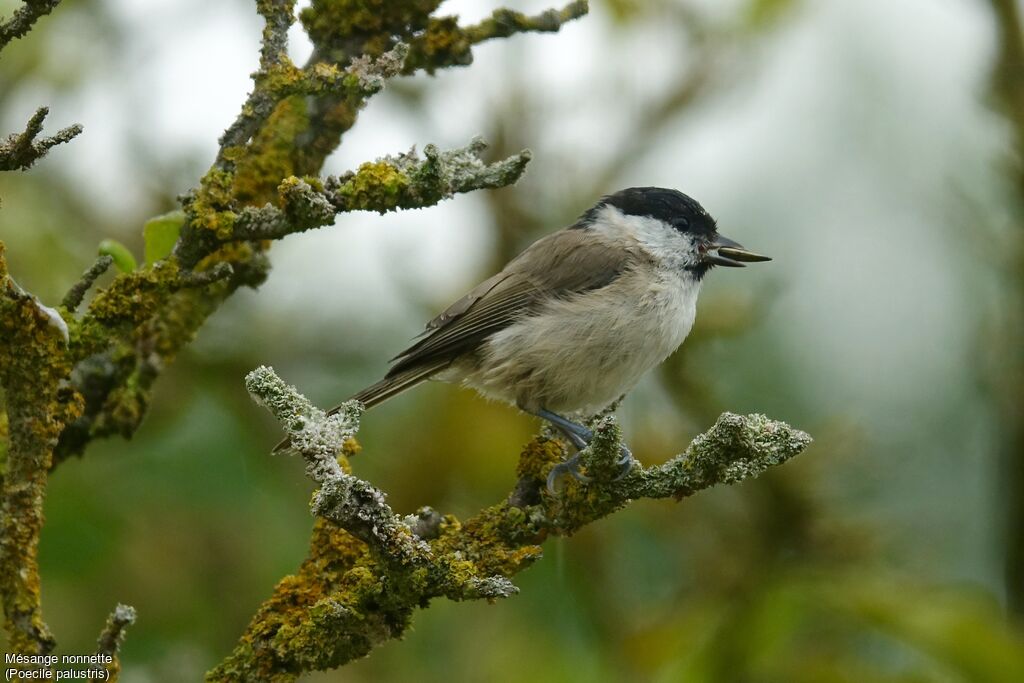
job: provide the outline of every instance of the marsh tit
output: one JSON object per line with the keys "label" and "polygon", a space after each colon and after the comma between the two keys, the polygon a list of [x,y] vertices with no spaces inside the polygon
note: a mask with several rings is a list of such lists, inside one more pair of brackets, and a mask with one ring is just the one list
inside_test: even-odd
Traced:
{"label": "marsh tit", "polygon": [[[697,298],[703,278],[714,266],[743,267],[745,263],[770,260],[719,234],[714,220],[695,200],[677,190],[653,187],[634,187],[604,197],[573,224],[539,240],[428,323],[421,339],[395,357],[385,378],[351,397],[370,408],[425,380],[435,379],[467,385],[486,397],[506,402],[549,422],[579,450],[593,438],[590,429],[563,416],[570,413],[595,414],[631,390],[646,372],[661,363],[684,341],[695,319]],[[547,483],[550,489],[559,475],[570,473],[582,480],[577,455],[553,469]],[[624,475],[634,462],[629,450],[623,446],[620,463]],[[289,446],[286,439],[275,450]]]}

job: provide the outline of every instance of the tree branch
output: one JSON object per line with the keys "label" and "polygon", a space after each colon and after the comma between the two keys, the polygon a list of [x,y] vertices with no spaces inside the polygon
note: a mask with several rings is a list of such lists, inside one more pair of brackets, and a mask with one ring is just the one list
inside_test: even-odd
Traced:
{"label": "tree branch", "polygon": [[24,5],[15,11],[12,18],[0,24],[0,49],[4,48],[8,43],[27,34],[35,23],[40,17],[49,14],[59,4],[61,0],[24,0]]}
{"label": "tree branch", "polygon": [[410,74],[421,69],[430,74],[440,68],[469,65],[473,61],[471,48],[475,45],[496,38],[507,38],[517,33],[532,32],[558,32],[565,23],[585,16],[589,10],[587,0],[576,0],[560,10],[551,9],[534,16],[503,8],[495,10],[490,17],[475,25],[460,27],[455,16],[431,18],[422,34],[410,40],[410,53],[405,65],[404,73]]}
{"label": "tree branch", "polygon": [[351,100],[356,107],[364,100],[383,89],[385,80],[400,73],[409,48],[400,42],[375,59],[365,55],[352,60],[348,68],[341,69],[338,65],[326,62],[311,62],[304,68],[295,67],[287,55],[287,30],[294,21],[294,0],[274,1],[263,0],[257,4],[265,20],[259,70],[253,76],[255,86],[236,119],[219,140],[220,147],[215,167],[224,170],[233,169],[233,157],[237,156],[239,147],[246,144],[267,120],[281,101],[295,95],[314,96],[331,95]]}
{"label": "tree branch", "polygon": [[43,503],[53,447],[65,422],[78,416],[82,408],[80,397],[64,388],[71,368],[65,338],[53,318],[52,312],[18,287],[7,274],[3,246],[0,242],[0,383],[5,391],[8,426],[8,445],[0,495],[0,592],[5,618],[4,624],[12,649],[20,653],[42,655],[54,649],[55,641],[42,618],[40,603],[38,552],[39,535],[43,522]]}
{"label": "tree branch", "polygon": [[[359,110],[387,78],[406,71],[407,44],[422,36],[441,0],[402,0],[368,5],[360,0],[314,0],[301,14],[315,46],[312,58],[302,70],[291,64],[286,52],[288,27],[294,22],[294,0],[256,0],[265,25],[254,89],[235,122],[226,130],[218,157],[194,190],[181,199],[186,213],[174,253],[116,277],[97,292],[80,318],[62,315],[19,289],[7,275],[0,245],[0,379],[5,395],[7,445],[0,457],[0,590],[10,648],[24,654],[44,654],[55,646],[41,615],[37,553],[47,476],[53,465],[82,452],[92,439],[112,434],[132,435],[145,415],[155,380],[221,303],[242,286],[259,286],[270,271],[264,234],[287,233],[329,222],[338,211],[365,210],[385,211],[434,203],[457,192],[515,182],[529,157],[526,152],[489,166],[477,159],[482,143],[444,154],[428,147],[423,161],[410,154],[376,161],[341,179],[315,180],[324,161],[356,121]],[[48,138],[39,138],[47,109],[37,110],[24,131],[0,143],[0,170],[26,168],[50,149],[82,132],[80,126],[69,127]],[[344,479],[324,483],[323,513],[334,520],[343,520],[346,501],[371,496],[373,492]],[[57,5],[56,0],[28,0],[12,19],[0,26],[0,46],[25,33],[34,21]],[[508,587],[493,576],[460,573],[445,581],[453,595],[501,595]],[[470,33],[471,42],[528,30],[553,30],[561,15],[533,20],[512,17],[508,26],[492,24]],[[102,269],[98,263],[65,298],[67,314],[77,308]],[[432,23],[432,46],[464,39],[457,25]]]}
{"label": "tree branch", "polygon": [[247,375],[246,387],[283,425],[295,450],[307,461],[307,473],[319,486],[310,508],[317,517],[307,559],[297,574],[284,578],[254,618],[234,653],[208,675],[208,680],[227,681],[259,680],[290,681],[303,672],[334,668],[363,655],[409,628],[413,611],[438,596],[456,600],[508,597],[518,592],[509,579],[541,556],[540,543],[550,535],[569,535],[586,524],[615,512],[638,498],[683,498],[720,483],[734,483],[753,476],[798,454],[812,441],[806,433],[760,415],[740,416],[725,412],[711,429],[693,441],[684,453],[657,467],[637,467],[625,478],[616,482],[620,435],[612,417],[600,420],[593,444],[582,453],[590,483],[570,481],[558,495],[549,495],[542,484],[551,468],[565,455],[561,443],[540,437],[523,450],[518,469],[519,481],[507,500],[483,510],[465,523],[427,508],[402,519],[386,503],[384,493],[349,473],[347,455],[352,453],[361,410],[358,402],[347,403],[337,415],[327,416],[265,366]]}
{"label": "tree branch", "polygon": [[114,259],[109,255],[102,255],[97,260],[89,269],[84,272],[80,279],[68,292],[62,301],[62,305],[70,312],[74,312],[81,303],[88,291],[99,277],[108,270]]}
{"label": "tree branch", "polygon": [[126,628],[136,621],[136,612],[133,607],[119,603],[108,617],[104,627],[97,641],[96,655],[104,659],[104,664],[91,667],[98,672],[105,672],[105,681],[117,681],[121,669],[118,655],[120,647],[124,640]]}
{"label": "tree branch", "polygon": [[49,110],[45,107],[40,107],[29,121],[24,132],[9,135],[0,145],[0,171],[25,170],[46,154],[49,149],[55,146],[69,141],[81,133],[83,129],[81,125],[75,124],[59,131],[54,136],[36,139],[42,130],[43,122]]}
{"label": "tree branch", "polygon": [[[265,239],[328,224],[338,211],[363,210],[387,211],[433,203],[456,192],[511,183],[519,177],[529,156],[526,151],[497,164],[485,165],[476,158],[483,145],[476,141],[466,150],[435,154],[427,147],[425,163],[408,154],[373,162],[336,181],[315,179],[326,156],[338,145],[341,133],[354,125],[359,108],[389,78],[405,68],[405,46],[423,35],[437,2],[406,0],[368,10],[352,0],[315,0],[301,15],[316,48],[305,68],[296,69],[281,50],[292,7],[290,1],[262,1],[257,5],[267,24],[253,94],[225,135],[217,160],[196,188],[182,198],[185,219],[173,254],[162,261],[119,276],[95,296],[71,336],[75,368],[71,385],[87,399],[84,414],[65,429],[54,453],[54,464],[81,453],[92,439],[118,433],[130,437],[144,416],[152,386],[164,366],[188,343],[205,320],[240,286],[258,287],[270,272]],[[230,274],[205,287],[183,287],[192,272],[203,273],[223,262],[231,266]],[[525,30],[552,26],[552,19],[517,22]],[[565,16],[578,15],[585,7],[577,2]],[[436,29],[435,40],[456,35]],[[480,40],[498,29],[479,30]]]}
{"label": "tree branch", "polygon": [[400,209],[423,208],[460,193],[486,188],[499,188],[516,183],[532,156],[529,150],[492,164],[485,164],[479,156],[487,144],[478,136],[466,147],[444,152],[431,145],[426,145],[422,160],[414,149],[397,156],[388,156],[362,165],[358,171],[324,180],[319,190],[305,181],[292,177],[285,180],[279,188],[283,209],[269,204],[259,209],[247,208],[242,210],[233,231],[233,239],[275,239],[333,223],[337,213],[362,210],[384,213]]}

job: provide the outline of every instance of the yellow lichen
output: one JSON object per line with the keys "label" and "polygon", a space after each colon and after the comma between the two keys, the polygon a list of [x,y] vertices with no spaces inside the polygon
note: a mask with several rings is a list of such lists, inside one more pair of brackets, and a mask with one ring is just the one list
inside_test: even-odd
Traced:
{"label": "yellow lichen", "polygon": [[299,173],[296,161],[296,139],[307,131],[309,124],[304,97],[291,97],[281,101],[250,145],[246,154],[234,156],[235,172],[233,184],[233,196],[238,202],[248,205],[260,205],[277,200],[277,188],[282,179]]}
{"label": "yellow lichen", "polygon": [[410,178],[388,161],[380,160],[362,164],[357,171],[339,190],[339,194],[345,199],[347,207],[354,210],[374,210],[382,213],[397,208],[403,193],[410,185]]}
{"label": "yellow lichen", "polygon": [[[440,0],[412,0],[405,2],[386,2],[382,0],[315,0],[301,12],[300,18],[310,37],[316,44],[330,44],[337,39],[362,35],[368,38],[381,36],[385,37],[423,28],[430,14],[440,5]],[[361,52],[378,56],[381,52],[369,53],[365,45],[360,46]]]}
{"label": "yellow lichen", "polygon": [[527,477],[544,481],[550,468],[564,458],[564,450],[560,443],[554,440],[539,438],[528,443],[521,452],[516,471],[519,477]]}
{"label": "yellow lichen", "polygon": [[4,257],[4,246],[0,242],[0,383],[5,389],[8,444],[2,496],[0,500],[0,589],[9,644],[12,650],[28,654],[44,654],[53,648],[53,639],[41,618],[37,553],[43,518],[42,505],[53,449],[65,425],[79,416],[84,408],[81,396],[73,390],[66,389],[72,366],[68,348],[61,336],[53,333],[50,319],[33,298],[21,292],[8,277]]}

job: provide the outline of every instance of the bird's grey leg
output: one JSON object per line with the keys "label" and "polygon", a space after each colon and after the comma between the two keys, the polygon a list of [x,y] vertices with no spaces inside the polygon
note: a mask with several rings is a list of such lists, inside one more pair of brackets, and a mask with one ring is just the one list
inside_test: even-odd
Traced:
{"label": "bird's grey leg", "polygon": [[[547,484],[548,491],[555,494],[555,483],[562,476],[568,473],[581,482],[587,482],[591,480],[579,471],[580,458],[579,451],[588,446],[593,437],[592,431],[586,427],[545,409],[540,409],[534,413],[554,426],[572,443],[577,450],[575,454],[564,462],[555,465],[549,473]],[[621,444],[620,457],[618,463],[622,472],[615,479],[620,479],[629,473],[636,461],[631,452],[625,444]]]}
{"label": "bird's grey leg", "polygon": [[535,414],[550,423],[557,428],[578,448],[582,448],[589,444],[593,437],[591,430],[584,426],[571,421],[557,414],[544,409],[540,409]]}
{"label": "bird's grey leg", "polygon": [[565,461],[557,464],[550,470],[546,484],[548,490],[553,496],[556,492],[555,485],[558,479],[567,474],[584,483],[591,480],[579,471],[580,457],[579,452],[588,445],[592,437],[592,432],[585,427],[544,409],[540,409],[534,414],[547,421],[566,437],[576,449],[576,453]]}

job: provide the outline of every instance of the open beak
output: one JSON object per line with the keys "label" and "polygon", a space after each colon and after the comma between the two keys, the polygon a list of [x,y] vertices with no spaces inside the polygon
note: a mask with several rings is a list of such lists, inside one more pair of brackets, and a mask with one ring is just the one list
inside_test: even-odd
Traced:
{"label": "open beak", "polygon": [[738,243],[728,238],[718,235],[703,257],[704,262],[727,267],[745,267],[746,262],[761,262],[773,260],[771,258],[747,250]]}

